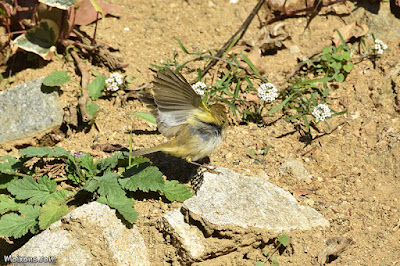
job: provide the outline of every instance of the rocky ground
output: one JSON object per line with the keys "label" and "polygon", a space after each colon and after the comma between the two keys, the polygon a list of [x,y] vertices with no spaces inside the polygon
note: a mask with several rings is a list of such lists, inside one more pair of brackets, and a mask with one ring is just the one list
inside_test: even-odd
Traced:
{"label": "rocky ground", "polygon": [[[284,84],[284,79],[296,66],[298,58],[309,53],[319,44],[329,41],[334,30],[355,21],[368,25],[369,31],[388,45],[390,50],[384,53],[374,64],[368,60],[357,63],[345,81],[332,88],[328,103],[335,110],[347,110],[346,114],[330,119],[333,131],[328,134],[321,134],[311,142],[305,142],[302,133],[295,123],[290,123],[273,116],[269,125],[261,127],[252,123],[243,125],[233,124],[229,127],[227,136],[219,148],[210,158],[213,165],[225,167],[249,176],[262,177],[293,194],[301,204],[315,208],[331,223],[329,228],[286,232],[292,239],[291,252],[285,252],[277,258],[282,265],[314,265],[319,252],[325,248],[327,239],[340,236],[351,238],[353,242],[331,265],[396,265],[400,263],[400,166],[400,121],[398,95],[400,65],[399,56],[400,21],[391,14],[388,2],[371,4],[360,2],[358,7],[353,3],[325,8],[310,21],[309,17],[301,16],[280,21],[285,25],[284,30],[291,38],[283,42],[286,48],[262,57],[263,70],[273,84]],[[189,59],[180,49],[177,43],[177,38],[188,47],[201,50],[216,49],[222,46],[241,25],[257,1],[232,3],[225,1],[114,1],[109,1],[123,7],[119,17],[107,17],[104,24],[98,31],[98,39],[121,49],[117,53],[129,66],[125,73],[135,77],[131,86],[138,87],[152,80],[153,73],[149,70],[150,64],[160,64],[173,56],[173,51],[177,51],[179,60]],[[99,129],[93,128],[88,132],[78,132],[56,144],[69,150],[96,153],[100,156],[110,156],[92,150],[90,145],[108,143],[128,146],[132,122],[136,133],[133,138],[134,148],[149,147],[165,141],[164,137],[151,131],[156,129],[154,125],[132,116],[135,111],[149,111],[141,101],[129,100],[123,108],[109,99],[99,99],[101,110],[96,120]],[[135,208],[141,213],[137,226],[148,248],[151,265],[177,264],[181,261],[176,249],[155,226],[157,220],[169,210],[181,206],[177,203],[167,203],[159,199],[137,200]],[[73,77],[73,81],[62,88],[61,102],[66,107],[79,92],[78,80],[73,65],[56,60],[38,69],[27,68],[15,74],[16,84],[35,79],[61,69],[67,70]],[[206,265],[253,265],[262,258],[263,246],[250,249],[235,249],[231,252],[199,263]],[[280,173],[279,169],[283,163],[295,160],[301,162],[312,177],[301,180]],[[260,23],[268,15],[264,8],[251,25],[243,39],[252,39],[257,33]],[[2,145],[0,155],[17,155],[18,149],[9,145]],[[250,156],[250,150],[261,152],[267,145],[271,146],[267,155]],[[3,242],[4,250],[8,252],[16,247]],[[84,29],[91,32],[94,27],[88,26]],[[99,72],[107,74],[104,69],[97,68]],[[179,179],[179,173],[173,173],[175,179]],[[170,165],[164,161],[163,166]]]}

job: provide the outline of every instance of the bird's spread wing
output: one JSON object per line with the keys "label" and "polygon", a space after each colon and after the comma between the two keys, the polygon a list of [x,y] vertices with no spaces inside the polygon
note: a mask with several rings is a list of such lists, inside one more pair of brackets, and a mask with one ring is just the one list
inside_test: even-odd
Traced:
{"label": "bird's spread wing", "polygon": [[181,130],[183,125],[186,123],[189,116],[193,115],[194,110],[199,108],[203,109],[205,107],[202,102],[201,97],[195,93],[191,86],[181,74],[175,73],[167,67],[165,73],[159,71],[154,82],[156,87],[154,90],[154,98],[157,105],[157,124],[160,132],[167,137],[173,137]]}

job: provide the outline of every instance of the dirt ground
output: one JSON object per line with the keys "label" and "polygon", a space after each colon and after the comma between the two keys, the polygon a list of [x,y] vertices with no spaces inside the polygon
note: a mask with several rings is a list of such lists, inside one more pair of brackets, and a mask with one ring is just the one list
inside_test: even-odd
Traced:
{"label": "dirt ground", "polygon": [[[400,265],[400,165],[400,123],[399,104],[396,100],[396,85],[390,78],[392,71],[399,67],[400,57],[399,36],[393,36],[384,32],[372,32],[391,48],[373,65],[371,61],[365,60],[355,66],[346,81],[331,89],[328,104],[335,110],[347,110],[347,114],[330,119],[331,127],[337,129],[328,134],[322,135],[310,143],[306,143],[296,124],[280,120],[262,128],[255,124],[230,126],[226,139],[210,158],[212,164],[228,168],[250,176],[261,176],[294,194],[301,204],[311,206],[323,214],[331,223],[331,228],[320,230],[288,232],[292,240],[291,252],[277,256],[277,260],[283,265],[315,265],[318,253],[325,248],[327,240],[333,237],[344,236],[353,239],[355,243],[349,247],[336,259],[332,261],[331,265]],[[241,25],[258,1],[240,1],[234,4],[226,0],[197,1],[126,0],[122,1],[110,0],[123,8],[118,17],[108,17],[98,31],[98,39],[121,50],[115,54],[129,64],[125,74],[136,77],[130,87],[138,87],[152,80],[151,64],[160,64],[172,56],[174,50],[178,52],[178,60],[182,62],[189,58],[180,50],[176,39],[180,40],[188,49],[219,49]],[[356,20],[365,23],[372,19],[372,13],[361,7],[356,15],[347,11],[355,6],[349,3],[347,8],[340,4],[334,8],[326,8],[307,25],[309,18],[304,16],[283,20],[285,30],[292,39],[285,43],[288,49],[278,50],[276,54],[263,56],[263,61],[266,74],[273,84],[284,84],[285,76],[296,67],[298,57],[315,48],[316,44],[329,40],[334,30]],[[96,120],[99,130],[93,128],[88,132],[79,132],[61,141],[58,146],[74,151],[86,151],[101,157],[110,155],[91,150],[91,145],[109,143],[129,146],[130,131],[133,123],[134,130],[134,148],[149,147],[165,141],[163,136],[154,132],[155,126],[132,115],[136,111],[148,112],[144,104],[136,100],[130,100],[123,107],[109,99],[99,99],[101,110]],[[148,247],[152,265],[179,264],[179,258],[173,247],[154,226],[155,220],[171,209],[179,207],[179,203],[166,203],[156,199],[136,202],[136,208],[141,214],[138,224]],[[67,70],[73,77],[73,81],[62,87],[61,103],[66,107],[79,92],[79,79],[72,64],[66,64],[57,59],[41,68],[23,70],[15,74],[17,84],[49,74],[54,70]],[[227,255],[198,263],[198,265],[253,265],[263,257],[261,247],[254,246],[237,250]],[[293,181],[280,176],[278,170],[281,164],[289,160],[297,160],[302,162],[313,178],[306,181]],[[262,9],[250,26],[243,39],[252,39],[260,26],[260,20],[265,20],[266,10]],[[249,150],[261,151],[268,145],[272,146],[266,156],[257,155],[258,163],[249,154]],[[3,146],[0,155],[17,155],[17,148]],[[296,189],[306,189],[312,192],[302,196],[295,193]],[[380,9],[389,11],[389,3],[381,2]],[[109,75],[104,68],[93,68],[104,74]],[[290,52],[292,46],[297,46],[300,52]],[[93,32],[93,26],[84,27],[87,32]],[[189,73],[189,80],[195,76]],[[271,117],[272,122],[279,117]]]}

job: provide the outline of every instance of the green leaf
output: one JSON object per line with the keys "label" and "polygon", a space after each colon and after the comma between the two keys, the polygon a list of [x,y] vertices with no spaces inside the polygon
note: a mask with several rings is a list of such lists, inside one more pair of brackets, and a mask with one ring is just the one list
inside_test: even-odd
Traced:
{"label": "green leaf", "polygon": [[265,265],[264,262],[260,261],[257,261],[255,265],[256,266],[264,266]]}
{"label": "green leaf", "polygon": [[255,151],[251,149],[250,148],[249,153],[251,156],[255,156]]}
{"label": "green leaf", "polygon": [[351,58],[351,56],[349,52],[344,52],[343,55],[343,59],[347,61],[349,61]]}
{"label": "green leaf", "polygon": [[119,173],[114,173],[108,172],[101,176],[97,176],[92,179],[87,185],[85,189],[91,192],[93,192],[97,189],[99,194],[103,196],[112,195],[116,196],[121,195],[125,195],[125,191],[121,188],[121,186],[118,182],[117,178],[119,177]]}
{"label": "green leaf", "polygon": [[323,48],[323,54],[331,54],[332,52],[332,47],[331,46],[327,46]]}
{"label": "green leaf", "polygon": [[341,82],[343,82],[345,78],[345,76],[341,73],[340,73],[335,77],[336,81]]}
{"label": "green leaf", "polygon": [[92,116],[91,124],[92,123],[93,123],[97,115],[99,108],[99,106],[95,103],[87,103],[86,106],[86,110],[88,114]]}
{"label": "green leaf", "polygon": [[43,205],[40,210],[39,223],[39,228],[43,230],[50,226],[53,223],[59,220],[60,220],[60,218],[68,213],[68,207],[66,204],[62,204],[60,201],[56,200],[52,200]]}
{"label": "green leaf", "polygon": [[75,4],[75,0],[39,0],[39,2],[41,2],[49,6],[58,8],[59,9],[66,10],[68,9]]}
{"label": "green leaf", "polygon": [[12,237],[19,238],[24,235],[29,231],[34,234],[38,229],[38,218],[40,214],[40,206],[35,206],[28,205],[19,207],[19,212],[24,216],[21,216],[15,213],[6,214],[1,217],[0,222],[0,235],[7,237]]}
{"label": "green leaf", "polygon": [[[16,173],[16,169],[20,168],[22,165],[22,164],[19,159],[18,159],[15,157],[7,155],[0,157],[0,173],[3,173],[8,175],[12,175]],[[0,183],[2,183],[2,182],[1,178],[5,177],[4,175],[0,175]]]}
{"label": "green leaf", "polygon": [[91,98],[93,100],[97,100],[101,95],[106,86],[106,81],[105,83],[106,77],[107,76],[101,75],[93,80],[88,86],[88,90]]}
{"label": "green leaf", "polygon": [[137,220],[139,214],[134,208],[134,201],[124,195],[120,195],[116,196],[114,195],[110,195],[105,198],[106,197],[102,197],[97,200],[101,203],[106,204],[112,208],[116,209],[128,222],[133,223]]}
{"label": "green leaf", "polygon": [[24,34],[21,35],[14,40],[14,44],[20,48],[27,51],[32,52],[37,54],[46,60],[50,60],[54,53],[51,49],[57,40],[58,40],[59,28],[56,23],[52,20],[48,19],[42,19],[40,24],[30,29]]}
{"label": "green leaf", "polygon": [[288,235],[284,234],[283,234],[278,237],[278,241],[284,246],[287,247],[290,243],[290,237]]}
{"label": "green leaf", "polygon": [[354,65],[353,63],[349,63],[345,65],[344,64],[343,68],[347,73],[351,73],[350,72],[352,69]]}
{"label": "green leaf", "polygon": [[85,155],[79,158],[79,165],[83,168],[87,170],[86,172],[85,170],[85,176],[88,178],[93,176],[97,174],[97,163],[95,163],[93,158],[91,155],[87,154],[85,154]]}
{"label": "green leaf", "polygon": [[17,180],[11,183],[7,188],[9,192],[13,195],[19,200],[25,200],[29,199],[28,202],[30,204],[37,204],[44,203],[50,200],[55,199],[61,199],[71,192],[66,191],[62,192],[56,191],[55,192],[57,185],[55,181],[46,176],[41,177],[37,183],[31,176],[27,176],[22,179]]}
{"label": "green leaf", "polygon": [[267,114],[271,114],[276,112],[278,110],[282,108],[290,99],[294,97],[295,94],[293,94],[288,97],[277,106],[268,111]]}
{"label": "green leaf", "polygon": [[267,155],[267,154],[269,150],[269,149],[273,146],[269,145],[264,149],[263,154],[264,156]]}
{"label": "green leaf", "polygon": [[0,2],[0,15],[3,15],[5,17],[10,17],[11,13],[11,10],[10,9],[5,2],[1,1],[3,2]]}
{"label": "green leaf", "polygon": [[15,199],[3,194],[0,194],[0,214],[3,214],[10,211],[16,211],[20,208],[19,207],[26,205],[24,203],[20,202],[16,202]]}
{"label": "green leaf", "polygon": [[43,84],[47,86],[59,86],[67,82],[71,79],[68,75],[66,71],[54,71],[43,80]]}
{"label": "green leaf", "polygon": [[188,51],[183,45],[179,39],[177,39],[177,41],[183,52],[187,54],[190,54]]}
{"label": "green leaf", "polygon": [[0,174],[0,189],[6,189],[14,180],[18,180],[18,176],[9,175],[1,173]]}
{"label": "green leaf", "polygon": [[285,121],[289,121],[295,119],[296,119],[304,115],[303,113],[295,115],[288,117],[284,118]]}
{"label": "green leaf", "polygon": [[90,0],[91,3],[97,12],[101,13],[102,16],[102,20],[104,24],[105,14],[103,10],[99,4],[94,0]]}
{"label": "green leaf", "polygon": [[152,191],[158,191],[164,189],[164,180],[160,171],[156,167],[152,166],[148,163],[143,163],[139,165],[134,165],[127,169],[123,174],[123,178],[119,179],[119,183],[126,189],[133,191],[140,190],[145,192]]}
{"label": "green leaf", "polygon": [[261,75],[258,70],[248,57],[244,54],[241,55],[241,56],[254,72],[258,77],[261,77]]}
{"label": "green leaf", "polygon": [[98,170],[101,172],[105,171],[107,169],[111,170],[115,168],[118,164],[120,159],[121,159],[125,158],[123,154],[123,153],[120,152],[115,154],[110,157],[108,157],[99,161],[97,165]]}
{"label": "green leaf", "polygon": [[135,112],[134,115],[154,124],[157,124],[156,119],[154,116],[149,113],[137,112]]}
{"label": "green leaf", "polygon": [[189,188],[185,185],[181,184],[176,180],[173,180],[169,181],[165,181],[164,187],[161,191],[166,197],[168,200],[173,201],[178,201],[182,202],[187,199],[191,198],[193,195]]}
{"label": "green leaf", "polygon": [[57,157],[55,158],[62,157],[66,157],[70,156],[70,153],[64,149],[60,147],[55,147],[52,149],[49,147],[35,147],[31,146],[26,148],[19,151],[19,154],[23,157]]}

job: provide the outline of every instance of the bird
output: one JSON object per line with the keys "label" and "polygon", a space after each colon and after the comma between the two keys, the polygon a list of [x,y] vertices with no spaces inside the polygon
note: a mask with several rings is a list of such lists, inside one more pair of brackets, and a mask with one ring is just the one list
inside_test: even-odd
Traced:
{"label": "bird", "polygon": [[208,156],[218,147],[226,133],[228,123],[226,109],[223,104],[217,103],[207,106],[184,77],[178,72],[174,73],[170,68],[164,67],[165,72],[159,70],[154,80],[153,97],[156,108],[153,113],[155,115],[158,129],[161,134],[170,139],[169,141],[153,147],[136,150],[129,154],[134,157],[144,155],[160,151],[173,156],[184,159],[188,162],[192,163]]}

